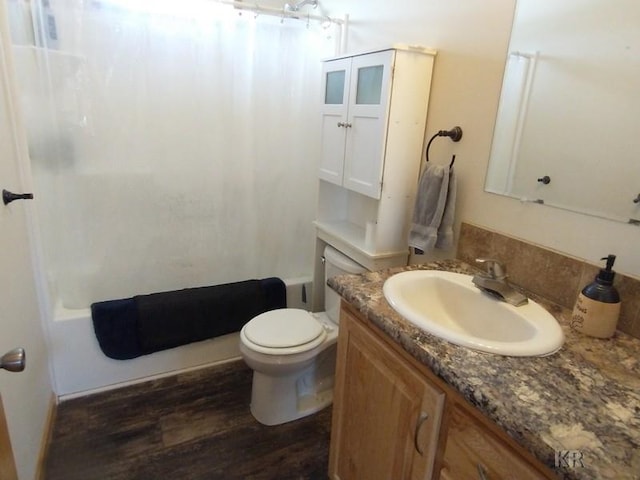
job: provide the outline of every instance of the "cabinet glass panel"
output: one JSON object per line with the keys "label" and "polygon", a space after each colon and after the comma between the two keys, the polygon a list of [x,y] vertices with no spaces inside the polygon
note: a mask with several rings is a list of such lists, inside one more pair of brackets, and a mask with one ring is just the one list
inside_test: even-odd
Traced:
{"label": "cabinet glass panel", "polygon": [[358,75],[356,99],[356,104],[380,104],[384,65],[378,65],[376,66],[369,66],[358,69]]}
{"label": "cabinet glass panel", "polygon": [[344,96],[345,70],[328,72],[326,78],[325,104],[344,104],[343,94]]}

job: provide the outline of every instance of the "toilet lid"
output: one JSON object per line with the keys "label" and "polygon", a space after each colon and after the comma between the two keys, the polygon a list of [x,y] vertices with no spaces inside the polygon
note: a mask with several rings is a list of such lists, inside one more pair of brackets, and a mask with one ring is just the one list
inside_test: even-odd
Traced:
{"label": "toilet lid", "polygon": [[270,348],[285,348],[304,344],[313,341],[323,333],[322,325],[306,311],[301,309],[279,309],[266,312],[257,316],[245,325],[244,332],[248,340],[257,345]]}

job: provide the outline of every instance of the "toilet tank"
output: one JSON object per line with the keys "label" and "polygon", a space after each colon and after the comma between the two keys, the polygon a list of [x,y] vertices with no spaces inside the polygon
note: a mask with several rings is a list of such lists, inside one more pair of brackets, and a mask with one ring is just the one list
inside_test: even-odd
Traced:
{"label": "toilet tank", "polygon": [[354,274],[365,273],[367,269],[329,245],[324,248],[325,268],[325,309],[328,317],[335,323],[339,324],[339,318],[340,296],[332,289],[326,285],[326,281],[330,278],[337,275],[349,273]]}

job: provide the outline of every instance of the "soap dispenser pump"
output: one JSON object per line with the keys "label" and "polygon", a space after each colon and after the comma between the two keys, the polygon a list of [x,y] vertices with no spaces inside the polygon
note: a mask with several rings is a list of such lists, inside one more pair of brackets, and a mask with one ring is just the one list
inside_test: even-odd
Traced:
{"label": "soap dispenser pump", "polygon": [[602,338],[610,338],[615,332],[619,316],[621,303],[619,293],[613,285],[615,273],[612,269],[616,256],[611,254],[601,259],[606,261],[606,267],[600,270],[594,281],[586,286],[579,295],[574,308],[570,325],[574,329],[590,336]]}

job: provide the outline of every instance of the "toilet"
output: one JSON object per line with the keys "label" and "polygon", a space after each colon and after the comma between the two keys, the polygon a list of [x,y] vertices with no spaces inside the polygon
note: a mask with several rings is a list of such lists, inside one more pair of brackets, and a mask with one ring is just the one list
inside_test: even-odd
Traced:
{"label": "toilet", "polygon": [[344,273],[364,273],[366,269],[330,246],[326,246],[324,251],[325,267],[325,312],[311,313],[305,310],[289,308],[273,310],[260,314],[248,322],[240,331],[240,350],[244,360],[250,368],[254,370],[250,410],[255,419],[266,425],[276,425],[292,421],[317,412],[332,403],[339,316],[340,297],[326,285],[327,278]]}

